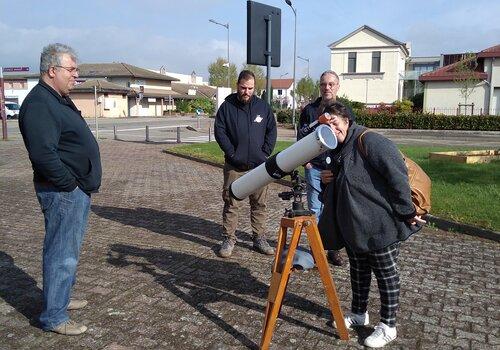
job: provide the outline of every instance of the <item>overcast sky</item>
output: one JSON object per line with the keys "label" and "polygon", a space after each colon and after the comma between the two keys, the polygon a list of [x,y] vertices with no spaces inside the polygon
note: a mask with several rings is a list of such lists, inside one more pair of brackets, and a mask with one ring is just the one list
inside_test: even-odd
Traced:
{"label": "overcast sky", "polygon": [[[210,18],[230,25],[230,60],[240,69],[246,58],[246,0],[151,0],[131,1],[125,0],[45,1],[0,0],[0,66],[29,66],[31,72],[38,72],[39,51],[48,43],[61,42],[75,47],[83,63],[124,62],[145,68],[158,69],[163,66],[170,72],[189,74],[194,71],[208,80],[207,66],[218,57],[227,57],[227,29],[208,22]],[[310,74],[315,77],[330,66],[328,45],[366,24],[394,39],[404,42],[411,42],[413,56],[437,56],[443,53],[477,51],[500,44],[500,0],[455,1],[443,0],[400,1],[386,0],[351,0],[347,1],[321,0],[291,0],[297,11],[297,55],[310,59]],[[294,14],[284,0],[262,0],[258,2],[281,8],[282,14],[282,28],[281,67],[271,69],[275,79],[286,72],[291,79],[293,71]],[[307,73],[307,61],[297,60],[297,80]]]}

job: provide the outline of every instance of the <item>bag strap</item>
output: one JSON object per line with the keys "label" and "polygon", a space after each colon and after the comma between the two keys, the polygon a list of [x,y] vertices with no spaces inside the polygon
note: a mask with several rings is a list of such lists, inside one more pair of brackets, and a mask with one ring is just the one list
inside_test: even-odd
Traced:
{"label": "bag strap", "polygon": [[372,131],[370,129],[366,129],[358,136],[357,140],[358,148],[362,155],[366,158],[367,156],[367,152],[365,146],[364,148],[363,140],[363,136],[367,133]]}

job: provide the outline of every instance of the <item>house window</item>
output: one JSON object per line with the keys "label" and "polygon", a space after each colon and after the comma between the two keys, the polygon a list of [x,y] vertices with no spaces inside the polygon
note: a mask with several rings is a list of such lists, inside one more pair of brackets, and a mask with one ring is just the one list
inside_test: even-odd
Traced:
{"label": "house window", "polygon": [[281,96],[282,94],[282,89],[278,89],[278,95]]}
{"label": "house window", "polygon": [[380,51],[375,51],[373,52],[372,53],[372,65],[371,72],[380,72],[381,53]]}
{"label": "house window", "polygon": [[348,73],[355,73],[356,71],[356,56],[357,56],[356,52],[349,52],[348,55]]}

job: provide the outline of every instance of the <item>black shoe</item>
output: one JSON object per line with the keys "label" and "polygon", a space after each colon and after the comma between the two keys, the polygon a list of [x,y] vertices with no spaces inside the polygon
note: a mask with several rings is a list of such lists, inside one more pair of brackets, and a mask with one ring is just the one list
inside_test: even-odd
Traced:
{"label": "black shoe", "polygon": [[344,263],[339,251],[334,250],[331,250],[327,251],[327,256],[328,260],[332,265],[337,266],[343,266]]}

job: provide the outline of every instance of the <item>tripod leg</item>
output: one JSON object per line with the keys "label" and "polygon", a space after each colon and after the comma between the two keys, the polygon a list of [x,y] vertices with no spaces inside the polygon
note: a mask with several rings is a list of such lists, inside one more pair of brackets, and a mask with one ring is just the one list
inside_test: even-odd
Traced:
{"label": "tripod leg", "polygon": [[349,334],[345,324],[343,314],[340,305],[334,282],[329,269],[324,249],[315,220],[310,220],[311,224],[306,227],[306,230],[310,246],[321,278],[324,286],[331,312],[336,324],[340,339],[345,340],[349,340]]}
{"label": "tripod leg", "polygon": [[287,232],[288,228],[283,225],[281,225],[278,231],[278,237],[276,251],[273,265],[272,272],[279,271],[280,269],[282,257],[282,253],[284,249],[286,242],[287,236]]}
{"label": "tripod leg", "polygon": [[273,271],[273,274],[271,278],[271,283],[268,294],[268,300],[266,308],[266,313],[260,347],[262,349],[268,349],[279,312],[281,307],[291,271],[293,259],[300,238],[302,227],[302,222],[296,221],[291,240],[281,273],[277,271]]}

